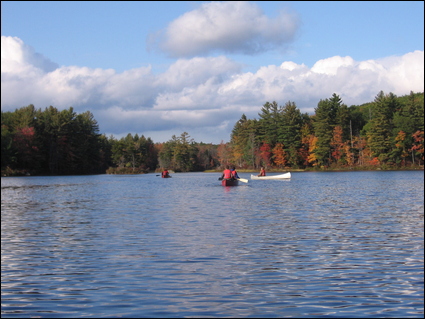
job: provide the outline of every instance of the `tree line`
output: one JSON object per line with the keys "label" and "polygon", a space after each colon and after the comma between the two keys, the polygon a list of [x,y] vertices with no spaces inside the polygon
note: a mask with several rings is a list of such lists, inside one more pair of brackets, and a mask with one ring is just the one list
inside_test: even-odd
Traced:
{"label": "tree line", "polygon": [[72,107],[61,111],[52,106],[48,107],[44,110],[37,109],[32,105],[17,109],[13,112],[1,112],[1,166],[3,175],[16,174],[57,175],[90,174],[103,173],[111,163],[110,158],[111,154],[108,140],[98,133],[99,129],[97,122],[89,111],[79,114],[75,113]]}
{"label": "tree line", "polygon": [[150,137],[129,134],[121,139],[99,133],[98,123],[90,111],[78,114],[71,108],[60,111],[52,106],[39,110],[32,105],[17,109],[13,112],[1,112],[1,163],[2,175],[65,175],[115,173],[139,173],[157,170],[165,167],[172,170],[185,172],[218,169],[230,164],[239,168],[257,169],[261,166],[278,169],[368,168],[372,167],[397,168],[415,165],[422,166],[424,159],[424,93],[411,93],[405,96],[398,97],[392,93],[386,94],[380,91],[373,102],[347,107],[338,95],[334,94],[329,98],[319,101],[313,115],[302,114],[295,102],[288,101],[282,107],[275,101],[265,103],[258,114],[259,119],[249,119],[243,114],[235,124],[229,142],[216,145],[195,142],[186,131],[164,143],[154,143]]}
{"label": "tree line", "polygon": [[334,94],[330,98],[319,101],[314,115],[302,114],[294,102],[289,101],[283,107],[274,102],[264,104],[259,115],[259,119],[247,119],[244,114],[234,127],[229,145],[221,145],[223,156],[221,160],[227,163],[236,163],[240,167],[255,167],[264,166],[282,168],[348,168],[381,166],[385,168],[423,165],[424,157],[424,93],[411,94],[398,98],[393,93],[385,94],[381,90],[372,103],[347,107],[338,95]]}

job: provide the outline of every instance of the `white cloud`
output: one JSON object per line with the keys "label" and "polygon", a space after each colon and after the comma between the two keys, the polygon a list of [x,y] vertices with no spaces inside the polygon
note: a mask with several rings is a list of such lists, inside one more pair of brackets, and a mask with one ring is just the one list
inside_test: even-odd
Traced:
{"label": "white cloud", "polygon": [[114,73],[102,87],[100,103],[108,105],[119,105],[127,109],[150,108],[153,100],[157,92],[156,86],[153,84],[156,78],[151,71],[151,67],[143,67],[140,68],[129,70],[119,74]]}
{"label": "white cloud", "polygon": [[16,37],[1,36],[1,61],[2,73],[7,73],[11,72],[15,74],[37,74],[41,72],[47,72],[52,71],[59,66],[40,54],[35,52],[33,48],[27,45],[20,39]]}
{"label": "white cloud", "polygon": [[240,71],[241,67],[242,66],[223,56],[213,57],[207,58],[201,57],[197,57],[190,59],[180,59],[171,65],[166,72],[158,76],[158,85],[165,86],[169,90],[177,91],[183,89],[184,87],[196,85],[205,81],[212,77],[214,77],[220,80],[232,74]]}
{"label": "white cloud", "polygon": [[400,57],[397,56],[385,58],[377,61],[387,72],[387,79],[391,92],[398,95],[405,94],[404,92],[412,90],[422,92],[424,91],[424,51],[413,51],[415,52],[408,53]]}
{"label": "white cloud", "polygon": [[321,74],[334,75],[336,75],[338,70],[342,67],[350,67],[354,66],[355,62],[351,57],[344,57],[336,56],[334,57],[320,60],[315,63],[311,70],[313,72]]}
{"label": "white cloud", "polygon": [[424,92],[424,51],[414,51],[401,56],[393,56],[378,60],[356,61],[349,57],[331,57],[317,62],[312,68],[289,61],[284,61],[279,65],[263,66],[255,72],[242,72],[239,64],[223,56],[177,60],[163,73],[156,76],[149,67],[137,68],[118,73],[111,69],[96,69],[74,66],[62,66],[53,70],[43,69],[37,59],[41,57],[19,39],[2,36],[1,77],[1,107],[4,112],[34,103],[38,109],[52,105],[59,109],[72,107],[79,113],[89,110],[93,113],[102,133],[118,135],[137,132],[155,140],[155,136],[164,136],[164,132],[173,132],[165,140],[186,131],[198,141],[219,143],[222,139],[228,141],[233,126],[244,112],[249,118],[257,117],[264,102],[276,101],[282,106],[289,100],[296,103],[301,112],[313,112],[319,100],[331,97],[333,93],[340,95],[346,105],[366,103],[373,100],[380,90],[398,95],[409,94],[410,91]]}
{"label": "white cloud", "polygon": [[299,24],[297,17],[283,11],[275,18],[268,18],[254,3],[242,1],[205,2],[197,9],[186,13],[169,24],[167,28],[163,31],[151,36],[150,42],[155,42],[165,52],[174,57],[190,57],[218,51],[226,53],[241,53],[250,55],[282,47],[291,42],[295,35]]}

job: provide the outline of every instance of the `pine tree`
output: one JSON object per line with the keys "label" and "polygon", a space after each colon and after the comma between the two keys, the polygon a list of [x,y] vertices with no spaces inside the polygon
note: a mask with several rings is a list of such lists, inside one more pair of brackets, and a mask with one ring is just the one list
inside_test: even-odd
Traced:
{"label": "pine tree", "polygon": [[326,166],[330,164],[330,153],[331,151],[330,144],[332,137],[333,129],[334,115],[331,104],[328,99],[319,101],[317,108],[315,110],[315,116],[313,124],[314,128],[315,136],[317,140],[314,151],[317,162],[319,166]]}
{"label": "pine tree", "polygon": [[240,167],[244,165],[252,166],[255,162],[255,155],[257,150],[258,140],[258,122],[255,120],[248,120],[244,113],[241,118],[235,125],[233,130],[232,130],[230,146],[232,150],[231,162],[236,164]]}
{"label": "pine tree", "polygon": [[266,102],[263,106],[259,114],[260,118],[259,123],[259,139],[263,142],[269,144],[273,147],[277,143],[278,139],[278,130],[282,123],[281,112],[282,112],[282,108],[278,106],[277,102],[273,101],[272,103]]}
{"label": "pine tree", "polygon": [[370,124],[368,135],[368,144],[371,149],[373,157],[377,157],[381,163],[386,163],[389,159],[394,140],[392,137],[393,123],[393,115],[398,106],[395,95],[391,93],[386,96],[383,91],[381,91],[376,97],[374,101],[374,114]]}
{"label": "pine tree", "polygon": [[314,120],[314,125],[315,135],[317,138],[317,147],[315,151],[317,160],[320,166],[330,166],[332,159],[332,152],[331,141],[334,133],[333,132],[336,125],[340,125],[344,133],[344,128],[348,120],[348,108],[343,104],[341,98],[335,92],[330,99],[322,100],[318,103],[318,106],[315,110],[316,112]]}
{"label": "pine tree", "polygon": [[284,149],[287,154],[289,163],[293,166],[297,167],[301,159],[299,154],[299,150],[301,147],[301,129],[303,121],[301,113],[294,102],[288,101],[283,108],[281,112],[281,125],[279,126],[278,133],[279,133],[278,142],[288,146]]}

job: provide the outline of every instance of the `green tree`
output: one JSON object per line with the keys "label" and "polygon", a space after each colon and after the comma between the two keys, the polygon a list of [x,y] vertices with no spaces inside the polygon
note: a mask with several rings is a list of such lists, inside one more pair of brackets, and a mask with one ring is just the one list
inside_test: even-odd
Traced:
{"label": "green tree", "polygon": [[231,137],[230,144],[232,155],[231,162],[236,164],[240,167],[248,165],[249,166],[255,165],[256,154],[259,143],[258,140],[260,134],[258,132],[259,122],[255,120],[248,120],[244,113],[241,118],[235,125],[232,131]]}
{"label": "green tree", "polygon": [[333,126],[333,117],[332,106],[328,99],[324,100],[320,100],[316,109],[315,110],[315,116],[313,124],[314,126],[315,136],[317,139],[314,151],[316,160],[319,166],[326,166],[330,164],[330,151],[331,153],[330,143],[332,138]]}
{"label": "green tree", "polygon": [[175,142],[174,140],[171,140],[161,144],[159,154],[158,153],[159,165],[163,168],[174,169],[174,164],[173,157]]}
{"label": "green tree", "polygon": [[398,109],[399,105],[394,94],[385,95],[383,91],[381,91],[376,97],[374,101],[374,112],[372,120],[370,121],[370,125],[368,133],[368,144],[371,149],[373,157],[377,157],[381,163],[385,163],[389,160],[391,151],[394,144],[394,141],[392,132],[394,127],[393,122],[393,114]]}
{"label": "green tree", "polygon": [[41,171],[47,174],[57,175],[66,174],[85,174],[100,173],[100,147],[99,140],[98,125],[92,114],[88,111],[82,114],[76,114],[72,107],[61,111],[58,110],[51,105],[43,111],[38,110],[36,115],[37,117],[35,128],[41,155],[40,161],[42,165]]}
{"label": "green tree", "polygon": [[171,140],[163,144],[158,156],[159,156],[159,162],[161,167],[164,167],[178,171],[186,172],[194,170],[198,167],[198,161],[197,157],[198,149],[195,144],[194,140],[191,138],[187,132],[183,132],[178,138],[174,134]]}
{"label": "green tree", "polygon": [[274,100],[272,103],[266,102],[263,106],[259,114],[260,118],[259,123],[259,140],[265,143],[269,144],[273,147],[278,141],[278,130],[282,123],[281,112],[282,114],[282,108],[278,106],[278,105]]}
{"label": "green tree", "polygon": [[13,148],[13,135],[12,131],[13,129],[12,120],[12,116],[13,116],[11,112],[1,112],[1,168],[4,169],[10,166],[15,163],[16,159],[16,153]]}
{"label": "green tree", "polygon": [[118,167],[124,167],[126,164],[126,148],[125,144],[124,139],[117,140],[113,137],[112,136],[110,140],[111,146],[111,152],[112,152],[111,156],[113,164],[114,164]]}
{"label": "green tree", "polygon": [[195,168],[197,163],[195,153],[196,155],[196,149],[194,144],[194,140],[190,138],[189,134],[187,132],[183,132],[177,139],[174,135],[173,137],[176,141],[173,156],[174,165],[175,169],[181,171],[186,172],[191,171]]}
{"label": "green tree", "polygon": [[72,126],[70,130],[69,140],[72,140],[71,147],[73,155],[73,169],[72,174],[81,174],[104,173],[106,164],[102,161],[101,148],[102,145],[101,140],[101,136],[99,133],[99,126],[93,115],[90,111],[88,111],[76,115],[74,120],[72,122]]}
{"label": "green tree", "polygon": [[37,131],[42,154],[42,171],[46,174],[50,174],[54,175],[59,174],[59,167],[61,160],[59,143],[63,142],[60,132],[61,128],[61,122],[59,112],[55,107],[50,106],[43,111],[38,110],[37,115],[38,120],[36,124],[36,131]]}
{"label": "green tree", "polygon": [[[417,95],[412,92],[405,98],[399,99],[401,105],[398,110],[394,113],[393,120],[394,125],[393,134],[396,140],[396,146],[390,157],[397,163],[401,160],[407,160],[406,152],[410,149],[411,155],[411,163],[415,162],[415,154],[413,151],[412,146],[414,142],[414,133],[418,131],[423,131],[424,124],[424,110],[423,95]],[[403,152],[399,151],[403,148]],[[402,157],[401,154],[405,154]]]}
{"label": "green tree", "polygon": [[281,123],[278,129],[279,136],[278,141],[282,144],[287,146],[284,150],[288,157],[287,160],[289,161],[290,165],[298,167],[301,160],[299,153],[299,149],[301,148],[301,128],[303,123],[303,119],[300,111],[294,102],[288,101],[285,105],[281,111]]}
{"label": "green tree", "polygon": [[318,106],[315,110],[314,129],[317,140],[315,152],[316,159],[319,166],[328,166],[331,164],[332,156],[331,157],[332,151],[331,142],[335,126],[342,123],[346,123],[348,115],[348,111],[346,107],[342,102],[341,98],[336,94],[334,93],[330,99],[322,100],[318,104]]}
{"label": "green tree", "polygon": [[[120,168],[124,168],[125,167],[131,169],[131,173],[138,173],[147,171],[153,169],[155,169],[158,163],[158,154],[155,146],[153,142],[150,138],[145,138],[143,134],[140,138],[137,132],[134,136],[128,132],[127,136],[118,140],[112,139],[112,149],[111,153],[112,158],[112,162]],[[130,171],[120,170],[127,173]]]}

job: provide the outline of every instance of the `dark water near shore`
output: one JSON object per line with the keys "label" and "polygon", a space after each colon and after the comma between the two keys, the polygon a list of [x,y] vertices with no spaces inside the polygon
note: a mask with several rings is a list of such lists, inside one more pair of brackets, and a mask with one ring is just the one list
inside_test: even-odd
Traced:
{"label": "dark water near shore", "polygon": [[[400,317],[424,318],[424,304],[424,175],[423,171],[387,172],[371,172],[293,173],[290,180],[250,181],[237,187],[222,187],[215,173],[175,173],[171,179],[162,179],[155,174],[1,178],[1,269],[2,317]],[[238,174],[249,179],[250,174]]]}

